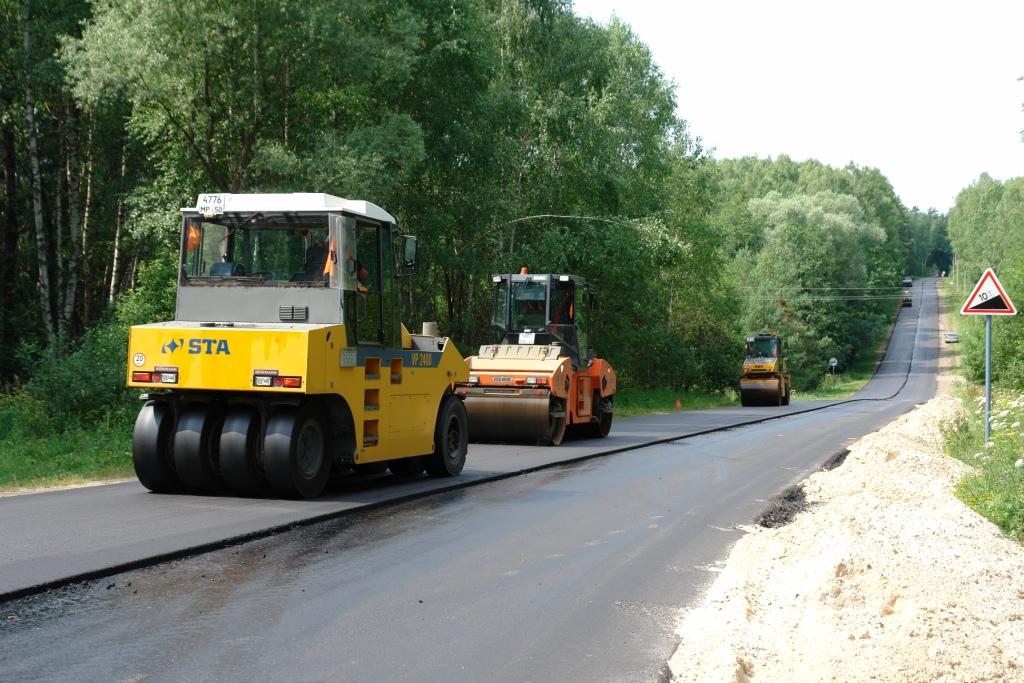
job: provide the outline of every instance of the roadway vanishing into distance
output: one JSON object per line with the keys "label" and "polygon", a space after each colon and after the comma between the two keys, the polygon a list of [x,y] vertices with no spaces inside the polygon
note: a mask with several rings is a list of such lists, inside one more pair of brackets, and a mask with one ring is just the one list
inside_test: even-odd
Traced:
{"label": "roadway vanishing into distance", "polygon": [[[698,598],[732,545],[770,497],[805,477],[844,446],[932,397],[935,392],[939,338],[934,281],[921,279],[913,287],[914,307],[902,309],[879,372],[852,402],[794,402],[790,407],[716,409],[618,420],[609,439],[568,442],[557,448],[472,444],[465,474],[455,480],[362,478],[311,502],[154,495],[134,483],[0,498],[0,669],[9,680],[245,680],[413,681],[648,680],[659,678],[675,645],[674,624],[679,608]],[[106,577],[39,591],[82,576]]]}

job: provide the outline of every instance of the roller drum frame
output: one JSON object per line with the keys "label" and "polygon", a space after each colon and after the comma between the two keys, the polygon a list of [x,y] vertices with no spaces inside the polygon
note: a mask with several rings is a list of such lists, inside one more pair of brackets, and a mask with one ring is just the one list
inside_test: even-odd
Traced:
{"label": "roller drum frame", "polygon": [[552,398],[548,396],[503,396],[491,395],[471,396],[465,398],[465,405],[469,419],[470,440],[490,441],[535,442],[558,444],[564,435],[566,419],[563,411],[560,425],[552,426]]}
{"label": "roller drum frame", "polygon": [[766,406],[781,405],[784,397],[781,388],[777,387],[770,389],[754,389],[750,388],[746,389],[741,389],[741,403],[745,406]]}

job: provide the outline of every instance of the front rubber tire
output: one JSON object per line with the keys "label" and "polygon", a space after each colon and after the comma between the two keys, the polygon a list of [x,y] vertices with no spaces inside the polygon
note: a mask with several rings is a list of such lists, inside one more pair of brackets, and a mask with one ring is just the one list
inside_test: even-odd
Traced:
{"label": "front rubber tire", "polygon": [[257,464],[261,425],[257,412],[249,406],[235,406],[230,409],[226,415],[220,437],[219,454],[220,473],[229,490],[237,495],[246,496],[258,496],[265,495],[268,487],[266,481]]}
{"label": "front rubber tire", "polygon": [[289,407],[281,408],[274,412],[268,423],[264,443],[264,466],[268,483],[275,494],[287,498],[316,498],[325,488],[330,472],[330,466],[326,444],[326,434],[318,411],[309,406],[298,409]]}
{"label": "front rubber tire", "polygon": [[174,418],[172,407],[165,403],[151,400],[145,403],[138,415],[133,429],[132,444],[132,459],[137,478],[144,487],[156,493],[172,493],[180,490],[181,486],[174,469],[173,461],[171,456]]}
{"label": "front rubber tire", "polygon": [[213,404],[196,404],[186,406],[180,413],[174,436],[173,457],[176,472],[183,487],[190,492],[204,494],[221,492],[224,488],[223,483],[219,476],[219,468],[218,464],[220,431],[223,423],[221,412]]}
{"label": "front rubber tire", "polygon": [[463,470],[468,452],[469,429],[465,406],[460,399],[450,396],[443,403],[436,422],[434,437],[434,452],[421,458],[428,473],[433,477],[446,477],[458,475]]}

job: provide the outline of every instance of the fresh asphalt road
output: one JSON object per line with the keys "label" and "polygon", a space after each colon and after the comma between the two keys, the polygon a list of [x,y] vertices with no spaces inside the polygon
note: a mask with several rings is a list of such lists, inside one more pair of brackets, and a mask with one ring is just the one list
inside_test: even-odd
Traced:
{"label": "fresh asphalt road", "polygon": [[[151,494],[136,482],[0,498],[0,601],[78,579],[96,577],[152,563],[156,559],[169,559],[261,535],[293,525],[347,513],[355,509],[509,476],[537,468],[725,427],[829,405],[825,402],[794,401],[789,407],[727,408],[666,414],[616,421],[608,439],[568,441],[556,449],[517,445],[471,444],[466,470],[458,478],[402,480],[386,475],[349,479],[315,501],[296,501]],[[909,367],[919,308],[902,309],[888,351],[876,377],[860,396],[887,397],[898,391]],[[918,293],[931,285],[917,286]]]}
{"label": "fresh asphalt road", "polygon": [[[0,671],[11,680],[625,680],[656,679],[674,645],[672,628],[677,609],[697,597],[731,544],[772,495],[805,476],[844,445],[933,396],[938,346],[934,284],[923,280],[915,285],[915,307],[903,310],[879,373],[858,397],[864,399],[775,420],[523,474],[387,506],[354,510],[328,521],[193,557],[7,602],[0,607]],[[253,533],[248,517],[260,517],[255,529],[297,521],[306,503],[204,499],[148,495],[131,484],[18,498],[0,501],[4,540],[0,575],[45,582],[50,564],[79,563],[65,575],[138,544],[155,544],[147,552]],[[670,437],[787,411],[761,408],[702,411],[619,422],[610,440],[577,442],[560,449],[473,446],[470,481],[541,464],[544,457],[578,457],[660,435]],[[437,481],[396,483],[364,482],[314,503],[313,516],[419,492]]]}

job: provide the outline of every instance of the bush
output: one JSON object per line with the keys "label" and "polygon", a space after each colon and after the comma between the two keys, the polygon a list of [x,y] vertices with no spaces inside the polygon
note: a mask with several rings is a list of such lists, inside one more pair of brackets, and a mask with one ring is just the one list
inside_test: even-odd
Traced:
{"label": "bush", "polygon": [[1024,450],[1024,433],[1021,428],[1024,418],[1024,394],[1015,391],[999,390],[994,392],[990,442],[986,445],[983,441],[983,423],[984,403],[978,387],[972,387],[963,398],[968,411],[967,416],[945,427],[943,433],[947,453],[965,462],[975,468],[975,473],[964,478],[957,487],[957,495],[963,502],[998,526],[1009,537],[1024,543],[1024,460],[1020,456]]}
{"label": "bush", "polygon": [[24,344],[18,351],[32,371],[29,380],[9,393],[0,395],[0,451],[6,455],[0,463],[0,486],[16,486],[54,479],[61,481],[125,474],[130,471],[130,430],[138,407],[137,392],[125,388],[128,327],[133,324],[173,318],[176,264],[172,259],[165,259],[144,265],[140,270],[137,288],[123,295],[109,316],[87,332],[74,348],[64,355],[55,355]]}

